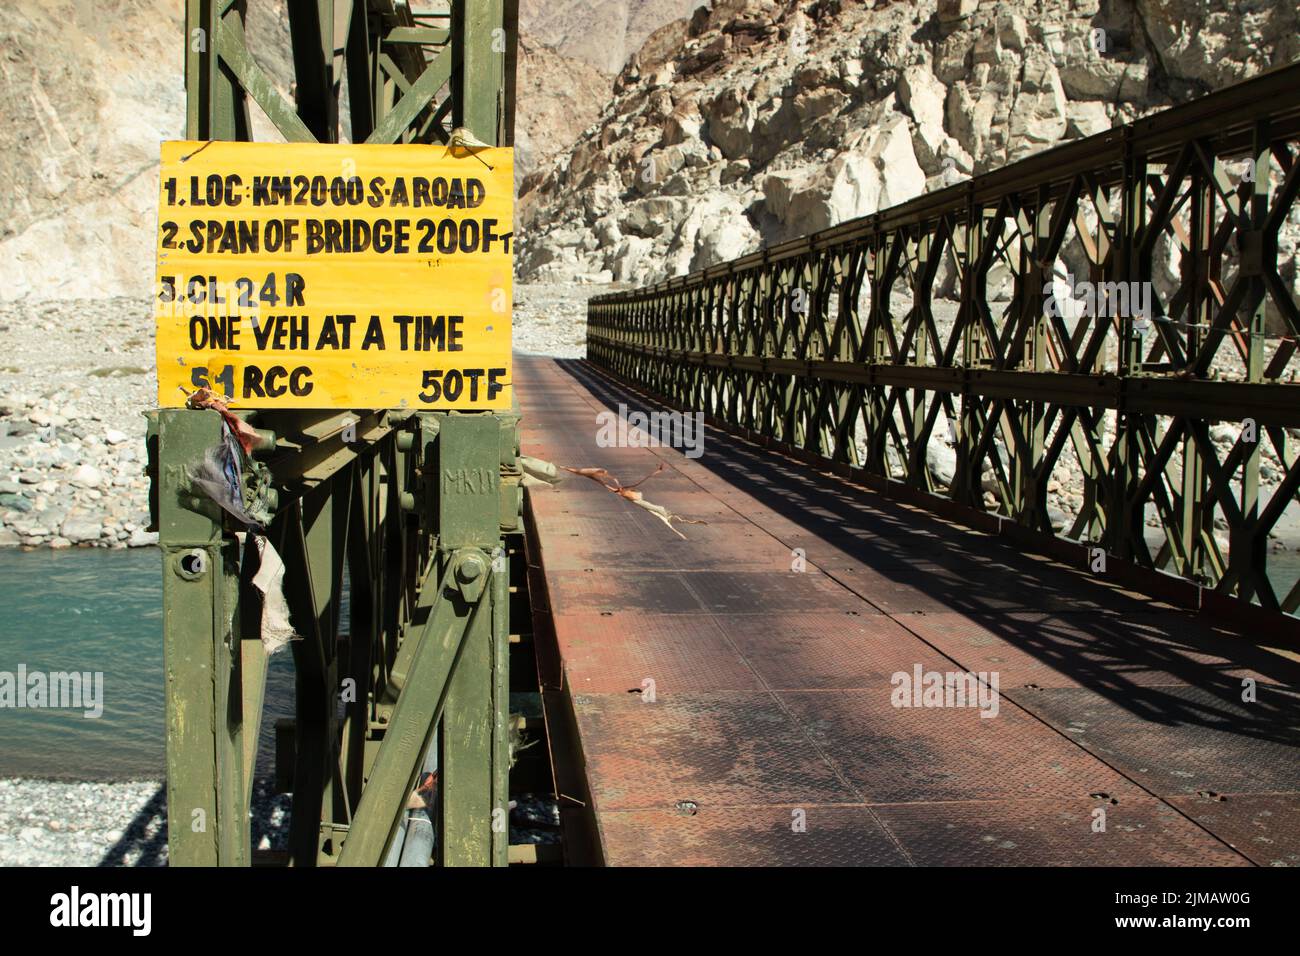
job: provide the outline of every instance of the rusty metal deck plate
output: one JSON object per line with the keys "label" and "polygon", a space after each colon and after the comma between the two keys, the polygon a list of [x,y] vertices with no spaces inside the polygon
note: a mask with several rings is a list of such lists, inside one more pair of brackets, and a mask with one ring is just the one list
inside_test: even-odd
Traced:
{"label": "rusty metal deck plate", "polygon": [[1142,795],[1111,804],[1108,799],[991,801],[955,804],[916,803],[875,809],[880,819],[918,866],[1241,866],[1249,862],[1167,804]]}
{"label": "rusty metal deck plate", "polygon": [[794,805],[807,807],[862,802],[808,739],[804,729],[769,691],[661,692],[653,704],[626,694],[574,694],[574,708],[583,742],[592,797],[599,815],[614,809],[673,809],[684,803],[704,808]]}
{"label": "rusty metal deck plate", "polygon": [[1046,689],[1015,694],[1016,701],[1153,793],[1161,797],[1191,795],[1201,792],[1234,793],[1280,793],[1300,791],[1300,695],[1294,690],[1264,683],[1256,686],[1257,701],[1246,703],[1241,700],[1242,681],[1225,679],[1214,685],[1130,686],[1122,694],[1083,688]]}
{"label": "rusty metal deck plate", "polygon": [[1295,794],[1214,794],[1202,796],[1168,798],[1167,802],[1213,833],[1260,866],[1300,866],[1300,798]]}
{"label": "rusty metal deck plate", "polygon": [[651,614],[640,611],[609,614],[573,613],[555,617],[556,638],[566,650],[564,665],[570,692],[577,694],[626,694],[650,704],[656,696],[689,692],[746,690],[759,692],[764,688],[752,667],[731,644],[721,628],[708,615]]}
{"label": "rusty metal deck plate", "polygon": [[670,860],[680,866],[902,866],[911,862],[868,808],[859,806],[781,807],[708,807],[693,812],[678,810],[615,811],[601,814],[602,841],[613,855],[605,861],[611,865],[642,865]]}
{"label": "rusty metal deck plate", "polygon": [[[597,441],[596,413],[644,402],[580,362],[518,357],[516,369],[525,422],[523,451],[573,467],[603,467],[625,485],[665,468],[638,488],[648,501],[708,524],[676,524],[684,540],[647,511],[573,474],[555,488],[529,491],[538,550],[605,861],[633,865],[1134,865],[1286,865],[1300,863],[1300,748],[1296,665],[1082,571],[1019,554],[1003,541],[893,502],[711,429],[698,459],[666,447],[602,447]],[[901,685],[970,672],[987,693],[933,706]],[[1247,677],[1259,687],[1255,708],[1238,700]],[[996,716],[987,717],[990,683],[997,678]]]}

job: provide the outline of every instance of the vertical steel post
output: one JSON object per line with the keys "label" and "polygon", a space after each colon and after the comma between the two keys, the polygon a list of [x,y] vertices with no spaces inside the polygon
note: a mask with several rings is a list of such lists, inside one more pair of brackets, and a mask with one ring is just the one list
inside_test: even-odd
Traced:
{"label": "vertical steel post", "polygon": [[[491,607],[468,623],[461,654],[450,680],[442,724],[440,769],[443,827],[440,843],[442,863],[449,866],[491,865],[494,828],[509,828],[506,796],[495,777],[493,763],[498,716],[508,717],[508,700],[498,702],[493,683],[498,639],[508,640],[508,632],[500,635],[496,610]],[[438,451],[438,522],[441,550],[448,556],[461,549],[479,549],[491,557],[500,551],[500,422],[496,415],[450,414],[443,419]],[[496,588],[490,586],[482,599],[485,604],[496,599]],[[481,588],[485,582],[470,579],[457,583]]]}
{"label": "vertical steel post", "polygon": [[238,585],[234,542],[224,542],[216,505],[200,503],[191,487],[187,468],[221,439],[222,423],[217,413],[164,409],[158,416],[159,543],[162,553],[164,662],[166,685],[167,777],[170,863],[182,866],[247,865],[250,859],[245,780],[252,770],[246,762],[239,663],[238,623],[232,614]]}

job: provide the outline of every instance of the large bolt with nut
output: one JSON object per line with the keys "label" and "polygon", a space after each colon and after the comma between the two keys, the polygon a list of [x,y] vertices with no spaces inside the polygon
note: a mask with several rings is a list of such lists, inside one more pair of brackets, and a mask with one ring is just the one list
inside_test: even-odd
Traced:
{"label": "large bolt with nut", "polygon": [[486,567],[480,555],[476,554],[470,554],[463,557],[457,568],[457,578],[463,583],[468,584],[478,580],[486,571]]}

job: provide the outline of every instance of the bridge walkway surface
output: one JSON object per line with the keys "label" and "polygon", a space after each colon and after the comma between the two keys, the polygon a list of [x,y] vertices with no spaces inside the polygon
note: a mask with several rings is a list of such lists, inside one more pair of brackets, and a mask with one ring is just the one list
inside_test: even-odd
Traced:
{"label": "bridge walkway surface", "polygon": [[[706,524],[679,524],[683,541],[650,513],[586,478],[571,474],[554,490],[529,490],[533,572],[540,577],[587,790],[581,797],[595,823],[601,857],[608,864],[1187,865],[1300,865],[1300,664],[1206,620],[1047,559],[1025,555],[995,536],[969,530],[709,427],[697,459],[672,448],[599,447],[597,413],[659,408],[586,362],[519,356],[515,368],[524,417],[523,452],[563,466],[604,468],[626,486],[665,466],[638,487],[647,501]],[[930,706],[902,681],[964,671],[984,675],[984,696],[964,706]]]}

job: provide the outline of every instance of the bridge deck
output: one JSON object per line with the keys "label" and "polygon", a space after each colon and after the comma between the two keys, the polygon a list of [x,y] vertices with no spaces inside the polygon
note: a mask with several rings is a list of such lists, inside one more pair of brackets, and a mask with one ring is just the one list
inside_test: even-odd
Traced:
{"label": "bridge deck", "polygon": [[[640,487],[649,501],[708,524],[682,526],[682,541],[650,514],[580,476],[530,496],[542,568],[604,857],[610,864],[1107,864],[1300,865],[1300,666],[1173,608],[1111,586],[1103,578],[1019,553],[994,537],[963,529],[709,428],[703,456],[693,460],[670,448],[597,447],[595,414],[623,403],[644,410],[644,400],[582,362],[519,357],[515,367],[524,414],[524,452],[564,465],[602,467],[628,485],[665,464],[667,468]],[[982,717],[980,707],[894,707],[894,674],[914,675],[921,672],[996,672],[1000,694],[996,716]],[[1244,677],[1258,682],[1255,702],[1242,701]],[[803,549],[807,570],[795,572],[796,549]]]}

